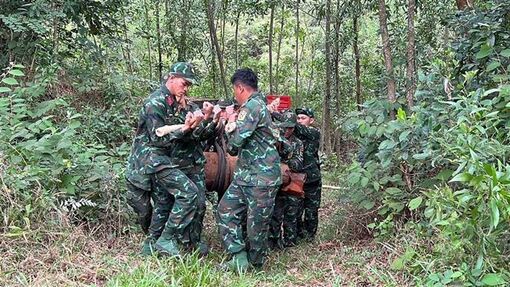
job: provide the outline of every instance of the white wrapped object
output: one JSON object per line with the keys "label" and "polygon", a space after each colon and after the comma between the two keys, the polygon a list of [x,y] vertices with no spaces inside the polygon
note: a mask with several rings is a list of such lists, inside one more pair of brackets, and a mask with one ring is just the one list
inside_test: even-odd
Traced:
{"label": "white wrapped object", "polygon": [[158,137],[162,137],[174,131],[180,130],[183,126],[184,128],[184,124],[177,124],[175,125],[166,125],[156,129],[156,134]]}

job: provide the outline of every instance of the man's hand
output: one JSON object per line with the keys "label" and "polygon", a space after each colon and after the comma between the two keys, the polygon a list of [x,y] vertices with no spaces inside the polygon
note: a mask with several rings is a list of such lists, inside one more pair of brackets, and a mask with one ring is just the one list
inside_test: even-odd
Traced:
{"label": "man's hand", "polygon": [[235,122],[236,122],[238,115],[238,114],[234,112],[234,113],[228,115],[228,123]]}
{"label": "man's hand", "polygon": [[191,127],[193,129],[197,127],[204,119],[204,115],[201,110],[196,110],[198,111],[193,112],[193,115],[194,121]]}
{"label": "man's hand", "polygon": [[214,105],[207,101],[203,103],[202,111],[204,115],[204,119],[206,120],[210,118],[213,113]]}
{"label": "man's hand", "polygon": [[277,111],[277,109],[280,103],[280,98],[278,97],[269,104],[267,106],[268,109],[271,113]]}
{"label": "man's hand", "polygon": [[191,129],[192,129],[192,125],[194,124],[195,118],[194,119],[193,114],[194,113],[188,112],[186,116],[184,125],[181,130],[183,132],[185,132]]}

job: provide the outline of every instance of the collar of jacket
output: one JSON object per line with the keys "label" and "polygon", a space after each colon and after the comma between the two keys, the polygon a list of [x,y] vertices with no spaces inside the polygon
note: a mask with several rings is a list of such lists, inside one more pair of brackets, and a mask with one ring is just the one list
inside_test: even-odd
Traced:
{"label": "collar of jacket", "polygon": [[267,104],[267,100],[266,98],[261,92],[257,91],[253,93],[250,96],[243,105],[244,107],[247,103],[247,102],[251,100],[252,99],[254,99],[260,97],[263,101],[266,105]]}

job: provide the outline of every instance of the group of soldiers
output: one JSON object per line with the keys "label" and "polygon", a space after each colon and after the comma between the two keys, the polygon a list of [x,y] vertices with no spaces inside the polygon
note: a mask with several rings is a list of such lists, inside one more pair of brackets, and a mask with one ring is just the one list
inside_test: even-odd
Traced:
{"label": "group of soldiers", "polygon": [[[257,75],[250,69],[238,69],[231,78],[237,109],[224,110],[205,101],[201,108],[187,98],[188,89],[198,81],[192,65],[183,61],[173,64],[168,74],[163,78],[162,85],[145,100],[140,112],[138,124],[127,166],[126,174],[128,203],[135,211],[142,229],[147,235],[141,253],[145,255],[156,254],[171,256],[181,256],[183,252],[197,251],[202,255],[208,255],[208,246],[202,236],[203,222],[206,209],[206,199],[204,142],[216,136],[226,137],[228,153],[238,157],[232,181],[217,205],[216,216],[223,247],[231,257],[226,267],[238,272],[262,266],[269,248],[282,248],[296,245],[299,239],[312,240],[317,232],[319,207],[321,196],[321,178],[318,154],[320,131],[310,125],[314,122],[314,112],[306,107],[282,113],[277,111],[275,105],[268,104],[265,96],[259,92]],[[282,189],[281,162],[287,164],[291,172],[305,173],[304,196],[286,193]],[[223,135],[217,135],[218,125],[223,127]]]}

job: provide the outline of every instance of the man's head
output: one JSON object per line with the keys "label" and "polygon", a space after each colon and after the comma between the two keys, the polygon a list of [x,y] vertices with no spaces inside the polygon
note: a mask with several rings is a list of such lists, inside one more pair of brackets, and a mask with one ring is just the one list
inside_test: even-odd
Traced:
{"label": "man's head", "polygon": [[284,113],[282,121],[277,125],[281,128],[282,128],[285,137],[288,138],[292,135],[295,127],[297,123],[297,119],[296,114],[290,111],[286,111],[288,112]]}
{"label": "man's head", "polygon": [[238,69],[231,78],[231,82],[233,86],[235,98],[239,105],[243,105],[251,95],[258,90],[258,79],[256,74],[251,69],[247,68]]}
{"label": "man's head", "polygon": [[198,79],[196,75],[193,67],[190,63],[182,62],[177,62],[171,66],[170,70],[167,75],[164,76],[165,86],[167,87],[171,94],[175,96],[178,102],[181,102],[187,95],[188,90],[191,85],[198,83]]}
{"label": "man's head", "polygon": [[302,125],[305,126],[310,126],[314,121],[314,115],[313,111],[309,108],[304,107],[302,108],[297,108],[296,110],[297,118],[297,122]]}

